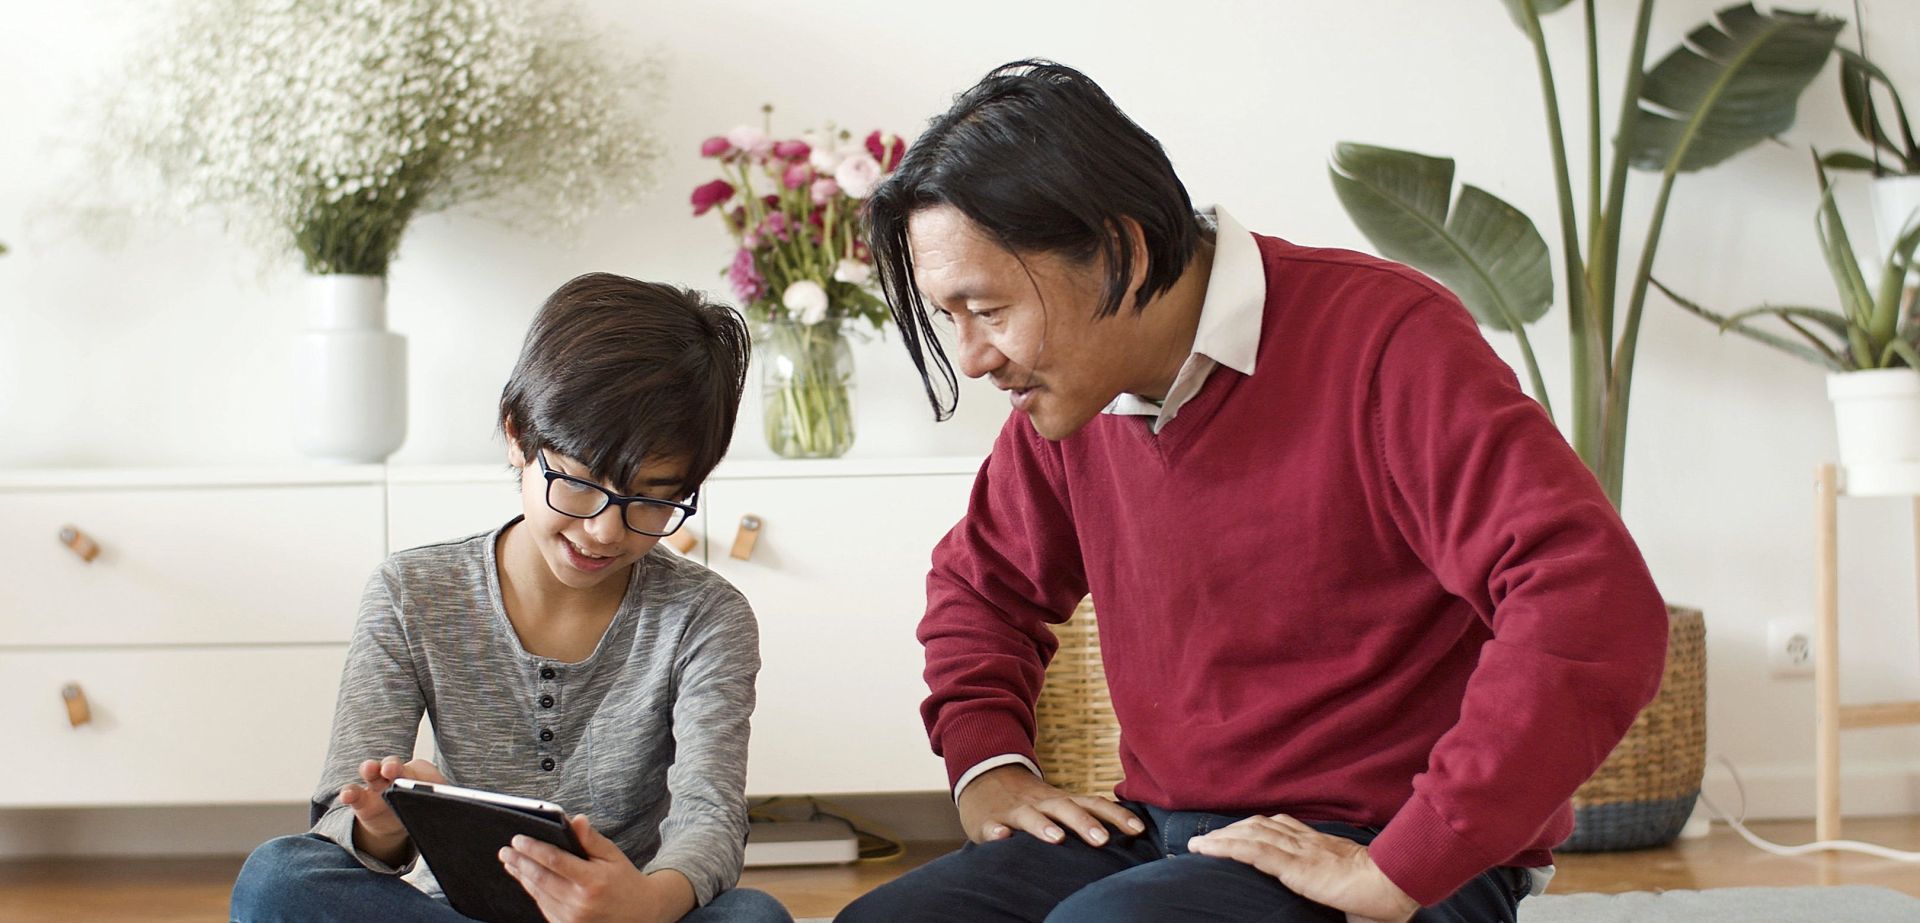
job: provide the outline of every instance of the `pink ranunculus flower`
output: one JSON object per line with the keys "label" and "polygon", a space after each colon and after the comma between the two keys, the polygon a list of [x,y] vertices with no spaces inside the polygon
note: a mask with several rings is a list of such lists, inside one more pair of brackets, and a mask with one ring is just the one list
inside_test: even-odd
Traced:
{"label": "pink ranunculus flower", "polygon": [[728,271],[728,276],[735,293],[743,304],[751,303],[763,297],[767,290],[766,281],[757,270],[751,249],[743,247],[737,251]]}
{"label": "pink ranunculus flower", "polygon": [[865,146],[870,155],[879,163],[883,172],[890,172],[898,166],[904,154],[906,145],[903,139],[896,135],[889,134],[885,135],[876,130],[865,139]]}
{"label": "pink ranunculus flower", "polygon": [[793,227],[792,219],[784,213],[776,212],[769,215],[764,221],[761,227],[762,236],[774,236],[784,241],[790,239]]}
{"label": "pink ranunculus flower", "polygon": [[761,129],[743,125],[735,128],[726,135],[726,139],[735,147],[750,157],[760,158],[771,152],[772,142]]}
{"label": "pink ranunculus flower", "polygon": [[837,183],[830,177],[819,177],[814,180],[810,188],[810,195],[812,203],[816,205],[825,205],[841,191]]}
{"label": "pink ranunculus flower", "polygon": [[864,152],[860,152],[847,157],[835,171],[834,178],[841,188],[849,196],[856,199],[863,199],[870,194],[881,178],[883,172],[878,161]]}
{"label": "pink ranunculus flower", "polygon": [[811,152],[811,148],[806,142],[798,140],[785,140],[774,143],[773,152],[776,157],[787,160],[806,160]]}
{"label": "pink ranunculus flower", "polygon": [[716,157],[721,156],[732,150],[732,143],[724,136],[714,136],[703,141],[700,148],[701,157]]}
{"label": "pink ranunculus flower", "polygon": [[785,171],[783,177],[783,186],[788,189],[797,189],[808,185],[814,178],[814,172],[811,166],[803,160],[790,164]]}
{"label": "pink ranunculus flower", "polygon": [[690,196],[694,216],[702,215],[716,206],[723,204],[732,198],[736,191],[734,186],[725,180],[716,179],[695,188]]}

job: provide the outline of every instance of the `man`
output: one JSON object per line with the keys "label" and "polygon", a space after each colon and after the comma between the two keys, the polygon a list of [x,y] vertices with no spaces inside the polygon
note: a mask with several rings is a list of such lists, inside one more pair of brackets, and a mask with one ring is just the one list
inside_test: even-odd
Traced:
{"label": "man", "polygon": [[[853,903],[847,921],[1512,920],[1517,902],[1551,874],[1550,849],[1571,831],[1570,795],[1602,761],[1658,687],[1667,617],[1640,555],[1598,485],[1447,290],[1408,268],[1347,251],[1306,248],[1246,231],[1224,209],[1197,216],[1161,148],[1084,75],[1057,64],[1024,60],[993,71],[937,118],[870,202],[871,242],[894,313],[938,416],[951,412],[956,380],[933,325],[950,322],[959,371],[1008,391],[1014,410],[979,475],[966,516],[936,548],[921,629],[931,694],[922,707],[934,749],[945,758],[970,844]],[[1032,710],[1058,624],[1089,590],[1095,601],[1126,776],[1116,802],[1066,793],[1046,783],[1034,759]]]}

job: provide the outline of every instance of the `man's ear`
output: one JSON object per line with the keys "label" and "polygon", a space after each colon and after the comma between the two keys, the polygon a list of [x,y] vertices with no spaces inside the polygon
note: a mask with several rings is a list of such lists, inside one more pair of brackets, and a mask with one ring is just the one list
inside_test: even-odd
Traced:
{"label": "man's ear", "polygon": [[1123,310],[1131,302],[1132,308],[1137,311],[1145,306],[1141,301],[1140,293],[1150,271],[1150,259],[1144,229],[1137,220],[1129,216],[1120,216],[1111,231],[1117,245],[1127,252],[1131,265],[1127,287],[1127,296],[1122,303]]}

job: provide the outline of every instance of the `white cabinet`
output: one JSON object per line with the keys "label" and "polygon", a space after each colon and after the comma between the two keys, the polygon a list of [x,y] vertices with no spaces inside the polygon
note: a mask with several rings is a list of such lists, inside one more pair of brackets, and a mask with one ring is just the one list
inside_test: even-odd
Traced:
{"label": "white cabinet", "polygon": [[[495,528],[521,511],[517,482],[503,465],[397,468],[0,472],[0,727],[8,728],[10,758],[0,762],[0,807],[298,802],[309,796],[323,759],[342,661],[365,581],[388,552]],[[748,792],[758,795],[940,790],[946,783],[917,715],[925,690],[914,630],[924,606],[924,580],[931,548],[963,513],[977,458],[727,463],[711,476],[687,530],[700,541],[687,552],[740,587],[759,615],[763,663],[749,768]],[[730,556],[743,517],[762,523],[752,555],[741,561]],[[70,684],[84,695],[93,720],[73,727],[61,695]],[[58,538],[67,526],[79,529],[100,548],[89,563]],[[245,766],[241,773],[208,773],[211,763]]]}
{"label": "white cabinet", "polygon": [[[237,804],[305,801],[318,781],[327,745],[333,700],[345,652],[344,645],[0,651],[0,713],[7,729],[7,757],[0,760],[0,802],[10,807],[96,806],[156,804]],[[58,691],[69,682],[85,691],[93,720],[77,728],[70,725]]]}
{"label": "white cabinet", "polygon": [[[922,677],[923,659],[914,632],[925,605],[925,580],[932,547],[963,514],[973,468],[965,464],[954,471],[931,467],[916,473],[837,474],[824,467],[814,476],[793,476],[770,466],[763,475],[741,470],[715,480],[703,501],[710,566],[741,590],[754,607],[759,625],[763,666],[758,680],[747,788],[749,794],[878,792],[944,789],[944,765],[931,753],[917,708],[927,693]],[[741,520],[750,516],[760,527],[746,561],[731,556]]]}

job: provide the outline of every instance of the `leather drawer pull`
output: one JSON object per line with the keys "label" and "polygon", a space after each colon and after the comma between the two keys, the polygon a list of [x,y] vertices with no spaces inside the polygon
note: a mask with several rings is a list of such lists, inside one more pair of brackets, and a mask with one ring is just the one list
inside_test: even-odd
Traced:
{"label": "leather drawer pull", "polygon": [[698,540],[689,529],[682,529],[667,537],[666,541],[669,546],[681,555],[687,555],[697,546]]}
{"label": "leather drawer pull", "polygon": [[70,724],[74,728],[79,728],[91,722],[92,718],[90,706],[85,694],[78,683],[69,683],[61,688],[61,695],[65,703]]}
{"label": "leather drawer pull", "polygon": [[758,515],[748,514],[741,517],[738,531],[734,540],[730,554],[733,558],[744,561],[750,559],[759,538],[763,523]]}
{"label": "leather drawer pull", "polygon": [[100,553],[100,547],[93,539],[76,527],[69,525],[61,528],[58,535],[60,541],[85,562],[91,563]]}

